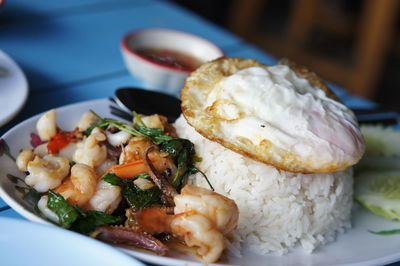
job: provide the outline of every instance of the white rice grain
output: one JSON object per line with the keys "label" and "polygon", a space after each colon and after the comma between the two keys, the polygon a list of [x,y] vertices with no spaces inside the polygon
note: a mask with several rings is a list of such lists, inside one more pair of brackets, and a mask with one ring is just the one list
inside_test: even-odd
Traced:
{"label": "white rice grain", "polygon": [[[299,245],[306,251],[310,253],[319,246],[335,240],[337,233],[342,233],[351,226],[350,219],[352,204],[353,184],[352,169],[331,173],[306,174],[286,172],[243,156],[203,137],[187,124],[186,120],[181,116],[174,124],[179,136],[190,140],[195,144],[196,154],[203,159],[196,166],[206,174],[216,191],[233,199],[239,207],[240,212],[238,226],[233,237],[238,241],[242,241],[247,247],[260,254],[272,253],[280,255],[287,253],[292,248]],[[209,188],[202,175],[198,174],[190,181],[196,185]]]}

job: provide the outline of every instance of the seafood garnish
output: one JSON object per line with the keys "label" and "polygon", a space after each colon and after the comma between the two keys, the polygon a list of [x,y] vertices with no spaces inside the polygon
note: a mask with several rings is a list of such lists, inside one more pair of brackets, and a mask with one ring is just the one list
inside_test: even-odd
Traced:
{"label": "seafood garnish", "polygon": [[[158,255],[167,255],[169,250],[167,243],[170,239],[175,239],[190,247],[196,248],[197,253],[204,262],[209,263],[218,261],[225,247],[225,235],[231,232],[236,226],[238,218],[238,208],[233,201],[215,192],[187,184],[189,176],[201,171],[195,167],[195,162],[199,160],[195,155],[195,146],[188,140],[179,138],[165,117],[158,115],[145,116],[134,113],[132,124],[101,117],[92,111],[83,114],[75,129],[68,131],[61,130],[56,123],[56,109],[47,112],[38,120],[37,131],[32,133],[32,147],[25,147],[15,159],[19,170],[27,174],[23,181],[29,189],[37,191],[36,209],[50,221],[64,228],[88,235],[102,241],[142,248],[153,252]],[[8,147],[0,139],[0,152],[8,154]]]}
{"label": "seafood garnish", "polygon": [[145,155],[145,163],[147,167],[149,170],[149,174],[152,180],[162,192],[162,197],[161,197],[164,204],[164,205],[169,206],[174,206],[173,198],[177,193],[176,189],[175,189],[161,173],[159,173],[152,163],[148,156],[149,152],[155,148],[154,146],[151,146],[146,150]]}
{"label": "seafood garnish", "polygon": [[131,229],[132,228],[117,226],[101,226],[96,228],[95,234],[97,239],[118,244],[124,244],[131,245],[149,250],[154,252],[159,255],[166,255],[169,249],[160,241],[151,235],[143,231]]}

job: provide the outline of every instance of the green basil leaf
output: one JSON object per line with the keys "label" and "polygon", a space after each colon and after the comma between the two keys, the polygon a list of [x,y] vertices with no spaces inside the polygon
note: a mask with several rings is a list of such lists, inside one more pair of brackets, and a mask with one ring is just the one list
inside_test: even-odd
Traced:
{"label": "green basil leaf", "polygon": [[78,218],[78,214],[76,210],[71,206],[69,204],[63,197],[63,196],[50,190],[48,192],[48,200],[47,207],[57,215],[59,219],[59,224],[63,227],[65,228],[69,228],[74,221]]}
{"label": "green basil leaf", "polygon": [[160,146],[160,151],[169,153],[174,159],[175,159],[184,147],[184,145],[182,139],[174,139],[169,141],[163,142]]}
{"label": "green basil leaf", "polygon": [[96,227],[104,225],[121,224],[122,220],[119,216],[114,216],[98,211],[91,210],[85,211],[81,210],[79,207],[75,206],[74,208],[79,215],[79,218],[75,221],[71,227],[71,230],[84,234],[88,234],[94,231]]}
{"label": "green basil leaf", "polygon": [[164,134],[164,131],[162,129],[158,128],[150,128],[136,124],[135,127],[135,129],[146,136],[151,137],[159,136]]}
{"label": "green basil leaf", "polygon": [[133,178],[135,179],[140,178],[148,178],[151,176],[147,173],[142,173],[137,175]]}
{"label": "green basil leaf", "polygon": [[144,136],[151,138],[153,142],[157,145],[161,144],[161,143],[175,139],[178,139],[174,136],[169,135],[165,135],[163,130],[158,128],[150,128],[136,124],[134,128]]}
{"label": "green basil leaf", "polygon": [[179,191],[183,182],[186,182],[181,178],[185,176],[185,172],[187,171],[188,167],[188,157],[189,155],[187,150],[185,149],[183,149],[179,154],[177,158],[177,169],[175,175],[172,180],[171,182],[174,187]]}
{"label": "green basil leaf", "polygon": [[179,192],[183,185],[187,183],[187,178],[191,173],[187,170],[192,168],[194,159],[195,151],[193,143],[186,139],[179,139],[175,138],[175,139],[161,143],[160,147],[160,151],[169,153],[174,159],[174,161],[177,166],[177,170],[174,177],[173,176],[171,183],[175,187]]}
{"label": "green basil leaf", "polygon": [[152,138],[153,142],[157,145],[160,145],[161,143],[175,139],[177,138],[171,135],[158,135],[160,136],[156,136]]}
{"label": "green basil leaf", "polygon": [[136,210],[147,208],[155,204],[157,204],[161,202],[160,198],[161,194],[160,190],[156,187],[144,190],[141,189],[132,182],[126,183],[122,190],[122,195],[126,200],[130,206],[134,208]]}
{"label": "green basil leaf", "polygon": [[93,130],[93,129],[97,127],[103,129],[107,127],[110,123],[110,122],[106,120],[102,120],[92,125],[84,131],[83,130],[83,134],[86,136],[89,136]]}
{"label": "green basil leaf", "polygon": [[122,185],[123,181],[117,176],[113,173],[107,173],[107,174],[102,177],[102,178],[104,181],[109,183],[113,185],[120,186]]}
{"label": "green basil leaf", "polygon": [[122,179],[118,177],[113,173],[109,173],[103,176],[103,180],[113,185],[117,185],[122,187],[121,193],[129,205],[137,210],[138,210],[152,206],[153,204],[160,203],[160,198],[161,194],[159,189],[156,187],[144,190],[141,189],[133,183],[134,179],[139,178],[147,178],[150,176],[146,173],[140,174],[130,179]]}
{"label": "green basil leaf", "polygon": [[91,126],[87,128],[87,129],[82,132],[84,136],[89,136],[93,130],[96,126],[95,124]]}

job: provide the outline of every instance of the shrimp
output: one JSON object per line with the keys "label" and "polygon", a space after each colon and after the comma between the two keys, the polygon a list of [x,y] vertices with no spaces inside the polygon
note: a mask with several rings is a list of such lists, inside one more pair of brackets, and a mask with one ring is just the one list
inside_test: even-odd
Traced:
{"label": "shrimp", "polygon": [[209,263],[217,261],[225,247],[223,236],[232,231],[237,225],[239,214],[238,208],[234,201],[222,195],[203,188],[190,185],[186,185],[179,194],[174,197],[175,206],[174,210],[175,216],[171,224],[172,233],[176,236],[184,240],[189,247],[194,246],[198,247],[197,252],[205,262]]}
{"label": "shrimp", "polygon": [[225,247],[224,240],[224,236],[230,232],[237,226],[239,212],[237,205],[231,200],[224,196],[206,189],[188,185],[186,185],[179,194],[174,197],[175,206],[173,215],[168,214],[167,209],[157,208],[149,208],[141,211],[135,214],[136,221],[147,233],[156,234],[164,232],[171,233],[176,237],[182,240],[190,247],[194,246],[198,247],[197,252],[205,262],[209,263],[217,261]]}
{"label": "shrimp", "polygon": [[47,146],[47,142],[42,144],[41,144],[35,147],[33,151],[34,154],[37,155],[38,155],[42,157],[48,154]]}
{"label": "shrimp", "polygon": [[101,176],[109,169],[113,166],[115,165],[115,161],[114,160],[106,159],[104,162],[95,168],[96,172]]}
{"label": "shrimp", "polygon": [[39,119],[36,125],[36,128],[39,136],[42,141],[48,141],[52,138],[51,137],[55,136],[57,132],[56,117],[56,111],[55,109],[51,109],[51,110],[42,115]]}
{"label": "shrimp", "polygon": [[[190,247],[198,247],[197,252],[206,263],[211,263],[217,261],[221,255],[225,247],[224,238],[223,234],[217,229],[213,221],[205,216],[194,211],[190,211],[173,215],[168,214],[169,208],[148,208],[137,213],[134,218],[145,231],[151,234],[157,234],[165,232],[170,233],[179,239],[185,242],[186,245]],[[131,221],[127,224],[134,227],[135,229],[136,223]]]}
{"label": "shrimp", "polygon": [[[144,160],[146,156],[146,152],[149,147],[153,145],[151,141],[147,138],[143,137],[133,137],[129,142],[122,152],[119,160],[121,164],[128,162],[139,160]],[[168,153],[162,152],[156,149],[154,149],[148,153],[148,156],[156,170],[160,172],[165,172],[166,168],[171,170],[171,177],[176,171],[176,167]]]}
{"label": "shrimp", "polygon": [[55,189],[55,192],[60,194],[68,201],[70,205],[78,205],[78,207],[84,207],[95,193],[97,184],[98,177],[94,169],[88,165],[82,164],[75,164],[71,169],[71,176],[64,180],[62,184]]}
{"label": "shrimp", "polygon": [[23,149],[21,151],[16,159],[16,163],[19,170],[22,171],[27,171],[27,167],[29,162],[33,160],[35,156],[34,152],[30,149]]}
{"label": "shrimp", "polygon": [[133,137],[125,147],[123,150],[119,159],[119,163],[121,164],[129,162],[143,159],[145,150],[151,145],[151,143],[147,138],[143,137]]}
{"label": "shrimp", "polygon": [[110,183],[100,180],[97,185],[96,191],[92,197],[91,197],[87,206],[87,209],[100,211],[109,214],[113,213],[118,206],[122,198],[121,195],[121,187],[109,184]]}
{"label": "shrimp", "polygon": [[173,235],[183,240],[188,247],[198,247],[197,252],[206,263],[211,263],[217,261],[221,255],[225,247],[223,234],[216,228],[214,223],[204,215],[199,214],[194,211],[189,211],[178,215],[171,221],[171,231]]}
{"label": "shrimp", "polygon": [[119,131],[115,133],[113,133],[106,131],[107,139],[110,144],[115,147],[117,147],[126,144],[132,136],[130,133],[123,131]]}
{"label": "shrimp", "polygon": [[96,122],[96,118],[92,112],[85,112],[81,117],[78,123],[77,127],[79,131],[84,131],[90,127],[90,126]]}
{"label": "shrimp", "polygon": [[75,162],[85,164],[91,167],[96,167],[102,164],[106,160],[107,156],[107,148],[99,144],[101,142],[106,140],[106,136],[105,136],[98,127],[94,128],[89,136],[81,142],[77,144],[77,149],[73,155],[73,159]]}
{"label": "shrimp", "polygon": [[203,215],[212,221],[220,232],[225,235],[232,231],[235,227],[238,221],[239,210],[234,201],[217,193],[204,188],[190,185],[186,185],[181,191],[182,192],[174,197],[175,206],[174,213],[184,213],[190,211],[195,211],[198,213]]}
{"label": "shrimp", "polygon": [[70,168],[69,160],[67,158],[50,155],[47,155],[42,158],[39,156],[35,156],[33,160],[28,163],[26,168],[29,173],[25,179],[25,183],[30,186],[34,188],[39,192],[45,192],[56,187],[60,185],[63,179],[68,175]]}
{"label": "shrimp", "polygon": [[141,119],[146,126],[146,127],[153,128],[158,128],[164,130],[165,127],[168,123],[167,118],[163,116],[157,115],[159,114],[153,114],[155,115],[143,116],[142,115]]}

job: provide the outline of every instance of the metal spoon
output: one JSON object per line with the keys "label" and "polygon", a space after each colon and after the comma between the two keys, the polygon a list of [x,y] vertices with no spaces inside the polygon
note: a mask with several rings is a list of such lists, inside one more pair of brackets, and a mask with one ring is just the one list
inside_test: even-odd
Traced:
{"label": "metal spoon", "polygon": [[120,88],[115,91],[115,101],[121,108],[130,113],[134,110],[138,113],[146,115],[159,114],[166,116],[170,122],[174,121],[180,116],[181,112],[181,103],[179,99],[174,97],[170,95],[159,92],[147,90],[136,88]]}

